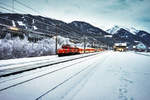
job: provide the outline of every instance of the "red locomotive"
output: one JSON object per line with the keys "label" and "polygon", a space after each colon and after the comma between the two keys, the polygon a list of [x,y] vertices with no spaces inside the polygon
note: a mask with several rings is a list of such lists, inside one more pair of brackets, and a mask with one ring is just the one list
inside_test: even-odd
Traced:
{"label": "red locomotive", "polygon": [[70,55],[77,54],[81,54],[79,53],[83,50],[76,47],[72,47],[69,45],[63,45],[62,48],[57,50],[58,57],[59,56]]}
{"label": "red locomotive", "polygon": [[86,53],[90,53],[98,51],[103,51],[103,49],[100,49],[88,48],[84,50],[84,49],[76,47],[72,47],[69,45],[63,45],[62,48],[57,50],[58,57],[59,56],[72,55],[77,54],[81,54],[85,52]]}

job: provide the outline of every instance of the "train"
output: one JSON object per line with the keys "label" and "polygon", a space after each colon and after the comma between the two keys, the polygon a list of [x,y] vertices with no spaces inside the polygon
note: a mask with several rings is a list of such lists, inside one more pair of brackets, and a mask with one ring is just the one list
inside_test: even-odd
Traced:
{"label": "train", "polygon": [[90,53],[103,51],[105,50],[103,49],[98,48],[100,49],[90,48],[82,49],[84,48],[75,47],[68,45],[62,45],[62,47],[61,48],[57,50],[57,54],[59,57],[62,56],[73,55],[77,54]]}

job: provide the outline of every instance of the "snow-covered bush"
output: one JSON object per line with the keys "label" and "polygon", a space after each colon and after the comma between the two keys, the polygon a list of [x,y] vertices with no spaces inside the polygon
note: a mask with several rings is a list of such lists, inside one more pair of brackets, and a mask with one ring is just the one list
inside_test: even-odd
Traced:
{"label": "snow-covered bush", "polygon": [[62,45],[64,45],[68,44],[72,46],[76,45],[75,44],[69,41],[71,40],[69,38],[65,38],[61,36],[57,36],[59,47],[57,48],[61,48]]}
{"label": "snow-covered bush", "polygon": [[25,57],[39,56],[48,55],[55,54],[55,40],[53,38],[45,39],[35,42],[37,43],[33,42],[29,42],[26,36],[24,39],[20,39],[19,37],[11,38],[11,35],[8,33],[4,39],[0,39],[0,59],[18,58]]}

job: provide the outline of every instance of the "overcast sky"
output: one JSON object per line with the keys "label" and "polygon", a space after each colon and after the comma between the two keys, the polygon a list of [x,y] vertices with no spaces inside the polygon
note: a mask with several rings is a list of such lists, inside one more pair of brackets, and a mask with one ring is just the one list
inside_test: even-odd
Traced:
{"label": "overcast sky", "polygon": [[[45,16],[45,15],[51,18],[52,18],[64,21],[68,23],[75,20],[80,21],[84,21],[96,26],[100,28],[105,30],[110,28],[115,25],[118,25],[128,27],[134,27],[137,29],[142,29],[147,31],[150,32],[150,0],[17,0],[23,3],[40,12],[41,15]],[[31,14],[36,14],[35,12],[20,5],[16,2],[14,3],[14,7],[21,10],[25,10],[27,12]],[[0,2],[4,3],[11,6],[12,4],[12,0],[1,0]],[[4,11],[5,10],[0,9],[3,13]]]}

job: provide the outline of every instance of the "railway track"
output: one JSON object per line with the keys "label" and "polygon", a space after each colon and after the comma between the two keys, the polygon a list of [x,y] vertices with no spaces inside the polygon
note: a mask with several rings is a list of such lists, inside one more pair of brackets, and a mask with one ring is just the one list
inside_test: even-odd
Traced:
{"label": "railway track", "polygon": [[[11,62],[13,63],[6,64],[9,62],[5,62],[5,63],[0,65],[0,69],[2,66],[3,68],[6,67],[7,69],[8,66],[12,66],[22,64],[33,62],[42,61],[46,60],[50,60],[50,58],[45,58],[47,59],[44,59],[40,60],[42,59],[33,60],[29,61],[31,60],[26,61],[22,61],[23,60],[25,60],[23,59],[21,60],[20,58],[21,61],[17,62],[13,61]],[[1,63],[3,63],[3,61],[0,62]],[[33,58],[28,58],[31,59]],[[55,57],[56,57],[56,56],[55,55]]]}
{"label": "railway track", "polygon": [[82,58],[92,56],[97,54],[98,53],[95,53],[91,54],[86,54],[83,56],[84,55],[80,55],[70,58],[72,59],[63,57],[53,60],[48,60],[50,59],[36,61],[25,63],[22,64],[22,63],[17,66],[17,64],[16,64],[9,66],[0,67],[0,78],[2,77],[11,76],[9,75],[14,75],[24,72],[33,70],[39,68],[41,68],[57,64],[66,62]]}
{"label": "railway track", "polygon": [[[50,93],[63,85],[64,85],[68,82],[70,81],[71,82],[75,81],[73,79],[73,78],[77,77],[75,78],[79,80],[78,81],[74,83],[78,83],[75,85],[79,85],[82,81],[86,81],[89,77],[88,78],[89,74],[93,74],[94,70],[96,70],[97,66],[98,63],[96,62],[94,62],[90,64],[84,68],[74,74],[66,79],[66,80],[63,81],[52,88],[48,90],[44,93],[35,99],[36,100],[43,100],[44,98],[44,100],[48,98],[46,96],[50,94],[48,93]],[[101,63],[103,63],[103,61],[105,61],[108,56],[104,58]],[[78,79],[79,75],[80,76],[83,76],[80,78]]]}
{"label": "railway track", "polygon": [[52,91],[59,87],[67,82],[81,73],[89,68],[91,66],[87,66],[87,67],[81,70],[68,78],[62,82],[58,84],[52,88],[41,95],[37,98],[34,100],[39,100],[46,95]]}
{"label": "railway track", "polygon": [[[87,56],[81,57],[80,58],[80,60],[78,59],[76,58],[73,59],[68,61],[73,61],[72,62],[70,65],[58,67],[56,68],[52,66],[49,66],[47,70],[47,68],[41,71],[37,71],[36,73],[34,72],[35,73],[31,73],[27,76],[23,76],[15,78],[5,81],[0,82],[0,92],[1,92],[8,89],[22,84],[33,80],[47,75],[51,74],[55,72],[60,71],[67,68],[71,67],[75,65],[83,62],[89,60],[89,58],[89,57],[90,56],[91,56],[90,59],[91,57],[91,59],[95,57],[96,56],[94,56],[90,55]],[[16,84],[16,80],[18,80],[21,79],[21,81],[17,81],[17,82]],[[78,61],[74,62],[75,59],[78,60],[80,61]],[[62,63],[56,63],[60,65]],[[31,78],[25,78],[29,76]],[[82,61],[81,58],[84,58],[83,60]],[[84,59],[87,57],[88,57],[87,59]],[[97,54],[92,54],[95,55]],[[67,61],[63,61],[66,62],[67,62]],[[39,75],[36,75],[37,74]]]}

